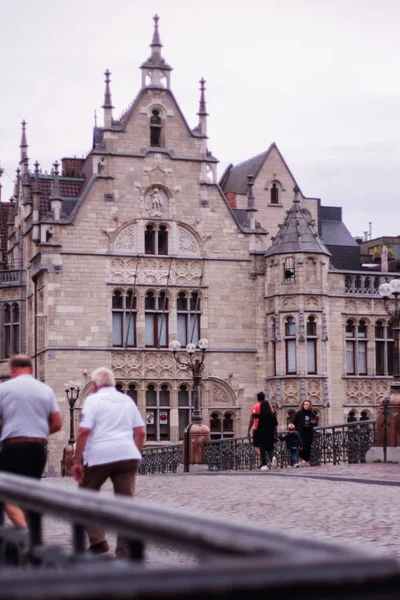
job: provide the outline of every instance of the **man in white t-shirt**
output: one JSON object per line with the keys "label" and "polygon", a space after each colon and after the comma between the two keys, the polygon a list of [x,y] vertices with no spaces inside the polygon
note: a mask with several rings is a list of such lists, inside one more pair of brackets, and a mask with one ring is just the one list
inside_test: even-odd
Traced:
{"label": "man in white t-shirt", "polygon": [[[136,405],[131,398],[115,389],[115,379],[112,371],[103,366],[92,373],[93,393],[85,399],[81,414],[74,463],[72,467],[72,475],[81,487],[98,491],[109,477],[112,481],[115,495],[134,496],[135,477],[141,460],[141,452],[145,437],[144,422]],[[89,551],[96,554],[107,552],[109,548],[104,531],[87,527],[90,544]],[[125,540],[118,535],[116,549],[116,557],[124,557],[127,553]]]}

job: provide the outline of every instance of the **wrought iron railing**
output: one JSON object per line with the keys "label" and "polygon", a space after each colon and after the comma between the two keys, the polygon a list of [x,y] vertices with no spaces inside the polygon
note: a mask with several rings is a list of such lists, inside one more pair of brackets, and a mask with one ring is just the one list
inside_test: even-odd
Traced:
{"label": "wrought iron railing", "polygon": [[142,452],[142,459],[139,470],[139,474],[146,475],[176,473],[178,467],[182,462],[182,443],[165,446],[161,446],[145,447]]}
{"label": "wrought iron railing", "polygon": [[[400,584],[400,571],[396,558],[371,554],[355,548],[320,541],[309,536],[302,538],[213,518],[193,511],[167,509],[121,497],[110,497],[87,490],[65,490],[57,486],[45,485],[36,480],[2,473],[0,477],[0,502],[10,502],[23,506],[28,516],[29,531],[25,534],[4,526],[3,504],[0,505],[0,599],[19,598],[26,600],[96,599],[105,598],[117,599],[158,600],[169,598],[233,600],[238,597],[264,598],[272,594],[289,599],[304,600],[311,597],[325,600],[333,595],[342,598],[397,598]],[[94,525],[120,533],[128,542],[129,553],[126,560],[103,560],[85,553],[85,527]],[[186,568],[173,564],[148,571],[143,566],[148,543],[155,543],[169,551],[176,548],[194,558]],[[42,533],[43,518],[52,515],[70,523],[73,535],[72,548],[44,545]],[[5,568],[12,561],[14,568]],[[19,550],[12,555],[12,548]]]}
{"label": "wrought iron railing", "polygon": [[[314,439],[311,454],[310,465],[350,463],[360,463],[365,462],[365,457],[368,450],[372,445],[375,439],[375,419],[366,421],[340,424],[324,427],[316,427],[314,431]],[[254,451],[252,443],[248,437],[235,437],[235,438],[216,440],[205,442],[205,459],[210,471],[249,470],[256,470],[260,465],[259,458]],[[274,447],[274,454],[277,459],[278,467],[283,468],[288,466],[288,453],[284,442],[279,438]]]}
{"label": "wrought iron railing", "polygon": [[376,438],[376,420],[367,420],[349,423],[337,424],[332,426],[320,427],[315,428],[315,433],[311,453],[310,465],[332,464],[336,465],[345,463],[349,464],[360,463],[364,463],[367,451],[370,449]]}

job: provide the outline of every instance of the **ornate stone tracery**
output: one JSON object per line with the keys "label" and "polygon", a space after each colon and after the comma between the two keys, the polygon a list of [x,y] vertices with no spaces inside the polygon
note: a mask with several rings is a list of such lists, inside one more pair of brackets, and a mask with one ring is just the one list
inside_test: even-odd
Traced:
{"label": "ornate stone tracery", "polygon": [[122,230],[117,237],[115,241],[114,247],[116,251],[134,251],[135,247],[135,225],[131,225]]}

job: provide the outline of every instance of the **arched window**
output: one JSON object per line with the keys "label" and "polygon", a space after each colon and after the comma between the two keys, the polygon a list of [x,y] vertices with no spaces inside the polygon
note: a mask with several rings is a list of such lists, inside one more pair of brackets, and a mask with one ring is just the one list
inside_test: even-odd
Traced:
{"label": "arched window", "polygon": [[155,238],[156,238],[154,226],[150,224],[146,226],[145,233],[145,254],[155,254]]}
{"label": "arched window", "polygon": [[184,435],[184,430],[189,424],[191,420],[192,402],[192,395],[188,385],[183,383],[179,388],[178,395],[178,402],[179,424],[179,440],[183,439]]}
{"label": "arched window", "polygon": [[200,318],[201,314],[200,309],[200,298],[198,293],[194,292],[190,295],[184,292],[180,292],[177,298],[177,332],[178,340],[182,346],[186,346],[189,342],[197,344],[200,338]]}
{"label": "arched window", "polygon": [[360,421],[365,421],[371,419],[371,415],[370,415],[368,410],[362,410],[361,413],[360,417]]}
{"label": "arched window", "polygon": [[273,183],[271,187],[270,194],[270,203],[273,204],[278,204],[279,202],[279,191],[276,183]]}
{"label": "arched window", "polygon": [[297,370],[296,363],[296,325],[293,317],[287,317],[285,324],[285,339],[286,361],[286,374],[296,374]]}
{"label": "arched window", "polygon": [[213,412],[210,416],[210,433],[211,439],[217,440],[220,439],[225,439],[234,437],[234,417],[231,412],[227,412],[223,415],[218,412]]}
{"label": "arched window", "polygon": [[346,322],[346,375],[367,375],[367,324],[365,320],[360,320],[358,325],[356,328],[354,320],[350,319]]}
{"label": "arched window", "polygon": [[158,243],[157,254],[162,255],[167,255],[168,253],[168,231],[165,225],[161,225],[159,228],[158,233]]}
{"label": "arched window", "polygon": [[314,316],[310,316],[307,321],[306,331],[307,337],[307,374],[317,374],[317,331],[316,320]]}
{"label": "arched window", "polygon": [[145,254],[164,255],[168,255],[168,228],[164,225],[155,226],[152,224],[147,224],[145,231]]}
{"label": "arched window", "polygon": [[154,109],[150,118],[150,146],[161,147],[161,136],[162,124],[160,114],[160,110]]}
{"label": "arched window", "polygon": [[164,441],[170,439],[170,393],[167,385],[162,385],[159,390],[156,390],[155,386],[151,384],[147,386],[146,395],[146,428],[147,440],[152,441]]}
{"label": "arched window", "polygon": [[2,351],[4,358],[9,358],[12,354],[16,354],[20,352],[20,311],[18,302],[11,305],[7,303],[3,307],[3,347],[0,351]]}
{"label": "arched window", "polygon": [[283,260],[283,282],[286,283],[294,283],[295,281],[295,261],[293,257],[288,257]]}
{"label": "arched window", "polygon": [[150,291],[146,293],[145,302],[145,343],[146,347],[166,347],[168,338],[168,319],[169,315],[168,308],[168,299],[164,291],[161,291],[157,298],[154,293],[155,292]]}
{"label": "arched window", "polygon": [[358,421],[357,420],[356,412],[353,410],[348,413],[347,420],[348,423],[354,422]]}
{"label": "arched window", "polygon": [[137,404],[137,390],[135,385],[134,384],[130,384],[127,391],[127,395]]}
{"label": "arched window", "polygon": [[375,357],[376,375],[386,376],[393,375],[394,359],[394,347],[393,332],[389,327],[385,326],[384,322],[379,320],[375,325]]}
{"label": "arched window", "polygon": [[112,345],[116,347],[136,347],[136,298],[131,290],[124,294],[119,290],[115,290],[112,299]]}

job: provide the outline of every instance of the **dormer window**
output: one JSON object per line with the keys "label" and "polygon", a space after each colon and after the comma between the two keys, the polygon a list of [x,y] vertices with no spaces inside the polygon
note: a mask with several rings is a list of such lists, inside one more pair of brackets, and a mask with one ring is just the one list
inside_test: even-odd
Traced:
{"label": "dormer window", "polygon": [[160,114],[160,110],[154,109],[150,118],[150,145],[154,147],[161,147],[161,134],[162,124]]}
{"label": "dormer window", "polygon": [[279,202],[279,190],[276,183],[273,183],[270,192],[270,203],[273,204],[278,204]]}

